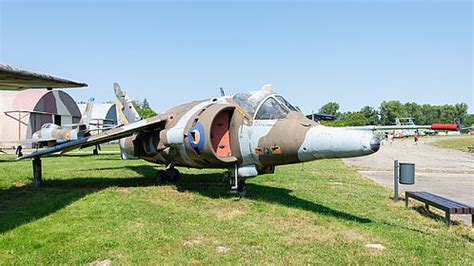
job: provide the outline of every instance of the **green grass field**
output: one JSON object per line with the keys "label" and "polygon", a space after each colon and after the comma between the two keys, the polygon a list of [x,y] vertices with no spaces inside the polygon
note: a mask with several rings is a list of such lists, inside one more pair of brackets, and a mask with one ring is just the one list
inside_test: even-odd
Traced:
{"label": "green grass field", "polygon": [[[118,154],[93,156],[76,154],[43,159],[44,188],[31,187],[31,161],[10,162],[11,156],[0,156],[0,264],[80,264],[106,262],[121,264],[166,263],[192,263],[301,264],[305,263],[356,264],[472,264],[474,257],[474,234],[472,229],[462,224],[446,227],[441,216],[427,214],[423,207],[405,209],[402,201],[397,207],[392,203],[390,191],[361,176],[338,160],[324,160],[298,165],[279,167],[274,175],[264,175],[248,180],[247,197],[240,199],[226,194],[227,186],[222,180],[223,171],[182,169],[183,179],[176,185],[155,186],[153,178],[156,166],[140,160],[120,161]],[[368,248],[366,244],[381,244],[384,250]]]}
{"label": "green grass field", "polygon": [[467,146],[474,145],[474,136],[464,136],[462,137],[452,137],[449,139],[438,140],[433,142],[433,145],[437,146],[437,147],[454,149],[467,152],[468,150]]}

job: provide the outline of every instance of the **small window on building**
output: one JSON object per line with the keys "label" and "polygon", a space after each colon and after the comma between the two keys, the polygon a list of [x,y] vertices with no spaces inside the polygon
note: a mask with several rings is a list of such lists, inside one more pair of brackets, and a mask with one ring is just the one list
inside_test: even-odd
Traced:
{"label": "small window on building", "polygon": [[281,119],[285,118],[288,113],[288,110],[287,110],[277,101],[272,97],[270,97],[262,104],[255,117],[256,120],[272,120]]}

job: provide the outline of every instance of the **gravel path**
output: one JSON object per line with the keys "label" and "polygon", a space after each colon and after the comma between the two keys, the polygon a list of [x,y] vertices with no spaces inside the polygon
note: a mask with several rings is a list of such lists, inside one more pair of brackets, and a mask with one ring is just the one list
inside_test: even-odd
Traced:
{"label": "gravel path", "polygon": [[[415,181],[415,185],[399,185],[400,194],[407,190],[411,191],[418,190],[426,191],[474,206],[474,154],[460,151],[435,147],[428,143],[442,138],[423,138],[418,145],[414,145],[412,139],[399,140],[395,140],[393,144],[385,143],[378,152],[370,156],[346,159],[344,160],[347,165],[359,168],[358,172],[363,175],[389,188],[393,188],[393,162],[396,158],[400,162],[415,163],[416,174]],[[452,219],[462,220],[470,225],[471,221],[470,215],[452,215]]]}

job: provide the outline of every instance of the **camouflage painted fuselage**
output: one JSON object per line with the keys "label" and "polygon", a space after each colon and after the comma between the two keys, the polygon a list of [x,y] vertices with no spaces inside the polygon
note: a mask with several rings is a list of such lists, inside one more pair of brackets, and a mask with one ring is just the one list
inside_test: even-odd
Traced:
{"label": "camouflage painted fuselage", "polygon": [[[247,113],[232,97],[225,96],[208,100],[196,101],[175,107],[158,115],[166,121],[155,129],[137,133],[120,141],[122,153],[122,158],[138,157],[154,163],[175,165],[196,168],[220,168],[237,169],[240,177],[251,177],[263,172],[272,172],[274,166],[308,161],[324,158],[333,158],[352,157],[368,155],[377,151],[379,147],[379,140],[373,136],[372,131],[341,128],[326,127],[307,118],[299,111],[289,109],[284,116],[273,119],[271,114],[264,119],[258,119],[258,112],[263,104],[259,104],[255,111],[256,115]],[[277,95],[268,92],[265,99]]]}

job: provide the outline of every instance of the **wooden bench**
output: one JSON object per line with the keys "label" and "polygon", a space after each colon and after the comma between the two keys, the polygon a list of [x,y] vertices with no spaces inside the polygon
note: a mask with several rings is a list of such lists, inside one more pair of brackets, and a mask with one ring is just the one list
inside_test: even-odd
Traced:
{"label": "wooden bench", "polygon": [[410,197],[417,200],[425,203],[428,210],[429,206],[435,207],[444,211],[445,211],[445,220],[448,226],[451,224],[450,217],[451,214],[471,214],[471,223],[474,227],[474,208],[465,204],[458,202],[436,195],[426,192],[411,192],[407,191],[405,194],[405,206],[408,207],[408,200]]}

